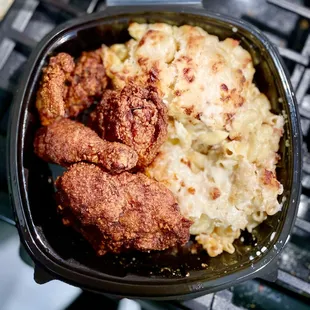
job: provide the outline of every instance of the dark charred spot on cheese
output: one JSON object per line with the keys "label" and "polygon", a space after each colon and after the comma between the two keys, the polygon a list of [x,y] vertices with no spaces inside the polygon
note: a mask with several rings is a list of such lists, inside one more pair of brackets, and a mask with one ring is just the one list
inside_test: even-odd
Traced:
{"label": "dark charred spot on cheese", "polygon": [[220,87],[221,89],[222,90],[226,92],[228,91],[228,89],[227,85],[223,83],[223,85],[222,83]]}
{"label": "dark charred spot on cheese", "polygon": [[238,94],[236,88],[235,88],[233,89],[232,89],[230,94],[230,98],[235,107],[240,107],[242,106],[244,102],[244,98]]}
{"label": "dark charred spot on cheese", "polygon": [[144,57],[139,57],[138,60],[137,59],[139,65],[141,66],[145,66],[148,60],[148,58]]}
{"label": "dark charred spot on cheese", "polygon": [[214,187],[210,189],[210,196],[212,200],[215,200],[221,196],[221,193],[219,189],[220,188]]}
{"label": "dark charred spot on cheese", "polygon": [[149,70],[149,74],[148,83],[156,83],[159,79],[159,72],[158,68],[154,67],[153,67]]}
{"label": "dark charred spot on cheese", "polygon": [[280,187],[280,185],[276,178],[275,174],[273,172],[266,169],[265,168],[262,179],[263,184],[273,187],[278,188]]}
{"label": "dark charred spot on cheese", "polygon": [[184,110],[187,115],[191,115],[192,114],[194,110],[194,106],[192,105],[188,107],[184,107]]}
{"label": "dark charred spot on cheese", "polygon": [[235,107],[239,107],[243,106],[244,102],[244,98],[242,96],[238,95],[234,103]]}
{"label": "dark charred spot on cheese", "polygon": [[142,44],[143,46],[146,40],[146,36],[144,35],[141,39],[138,45],[139,48],[140,46],[141,48]]}
{"label": "dark charred spot on cheese", "polygon": [[195,115],[195,117],[197,120],[201,120],[202,112],[198,113]]}
{"label": "dark charred spot on cheese", "polygon": [[225,116],[225,120],[226,124],[232,125],[231,124],[235,116],[235,113],[226,113]]}
{"label": "dark charred spot on cheese", "polygon": [[188,190],[189,193],[193,195],[194,195],[196,191],[195,188],[191,187],[189,187]]}
{"label": "dark charred spot on cheese", "polygon": [[221,95],[220,99],[221,101],[226,103],[227,102],[231,99],[231,96],[230,95],[224,96],[226,95]]}
{"label": "dark charred spot on cheese", "polygon": [[240,84],[243,85],[244,85],[245,81],[246,83],[245,75],[244,77],[243,73],[241,69],[237,69],[237,71],[240,77]]}
{"label": "dark charred spot on cheese", "polygon": [[211,67],[213,73],[215,74],[220,71],[223,67],[224,63],[225,65],[225,60],[223,56],[220,54],[216,54],[215,56],[215,60],[214,58],[213,63]]}
{"label": "dark charred spot on cheese", "polygon": [[242,75],[241,82],[242,85],[245,84],[246,80],[244,75]]}
{"label": "dark charred spot on cheese", "polygon": [[272,180],[274,177],[274,176],[273,172],[266,169],[265,169],[263,177],[263,182],[266,186],[267,185],[271,184]]}
{"label": "dark charred spot on cheese", "polygon": [[180,62],[184,61],[188,64],[192,63],[192,58],[188,57],[190,56],[182,55],[184,56],[180,56],[177,60],[179,62]]}
{"label": "dark charred spot on cheese", "polygon": [[274,176],[272,171],[270,171],[266,169],[265,168],[263,179],[264,184],[268,185],[269,184],[270,184]]}
{"label": "dark charred spot on cheese", "polygon": [[187,82],[192,83],[195,79],[195,77],[192,71],[194,71],[190,68],[184,68],[183,71],[184,78],[185,78]]}
{"label": "dark charred spot on cheese", "polygon": [[150,29],[150,30],[147,31],[141,39],[138,45],[138,47],[140,47],[145,44],[145,42],[148,36],[151,36],[155,31]]}
{"label": "dark charred spot on cheese", "polygon": [[181,181],[180,184],[182,187],[185,187],[185,185],[184,181]]}
{"label": "dark charred spot on cheese", "polygon": [[241,141],[242,139],[241,135],[239,134],[233,137],[229,137],[229,140],[234,141]]}
{"label": "dark charred spot on cheese", "polygon": [[176,96],[181,96],[182,94],[183,93],[179,90],[175,90],[175,92],[174,92]]}
{"label": "dark charred spot on cheese", "polygon": [[188,159],[182,158],[181,158],[180,162],[186,165],[190,168],[191,168],[191,164],[190,161],[186,160]]}

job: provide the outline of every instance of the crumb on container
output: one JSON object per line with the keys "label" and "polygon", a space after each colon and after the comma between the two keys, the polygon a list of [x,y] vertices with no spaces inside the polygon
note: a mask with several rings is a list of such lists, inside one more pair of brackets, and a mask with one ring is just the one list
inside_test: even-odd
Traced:
{"label": "crumb on container", "polygon": [[266,252],[267,248],[268,247],[263,246],[265,247],[262,247],[261,251],[262,253]]}

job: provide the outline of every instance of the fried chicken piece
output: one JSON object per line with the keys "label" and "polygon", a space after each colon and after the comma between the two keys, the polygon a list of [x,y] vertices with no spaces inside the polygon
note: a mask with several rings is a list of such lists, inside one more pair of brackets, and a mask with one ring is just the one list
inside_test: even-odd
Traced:
{"label": "fried chicken piece", "polygon": [[40,116],[41,124],[45,126],[50,124],[55,120],[59,118],[65,117],[66,112],[64,99],[66,96],[68,89],[68,87],[65,82],[73,71],[75,66],[73,58],[69,55],[65,53],[60,53],[55,56],[50,58],[49,65],[43,69],[43,75],[40,88],[37,94],[36,106],[39,112]]}
{"label": "fried chicken piece", "polygon": [[95,163],[114,173],[119,173],[125,170],[129,170],[137,164],[138,157],[135,151],[126,145],[116,142],[109,142],[101,139],[94,131],[80,123],[65,118],[55,121],[51,125],[38,129],[34,142],[34,151],[39,157],[48,162],[52,162],[64,166],[68,166],[73,163],[83,161]]}
{"label": "fried chicken piece", "polygon": [[161,145],[163,144],[167,137],[167,126],[168,122],[167,113],[167,108],[162,102],[155,87],[142,88],[133,84],[129,84],[120,91],[107,90],[104,94],[101,102],[96,109],[91,115],[91,119],[90,126],[102,137],[110,141],[116,141],[121,142],[133,148],[138,154],[139,158],[137,166],[141,168],[149,165],[155,158]]}
{"label": "fried chicken piece", "polygon": [[101,48],[94,51],[83,52],[81,56],[77,61],[75,69],[71,78],[71,83],[66,100],[66,104],[69,116],[76,116],[83,110],[89,107],[94,101],[94,99],[99,99],[101,96],[108,83],[108,79],[105,70],[101,56],[102,52]]}
{"label": "fried chicken piece", "polygon": [[119,253],[126,250],[135,249],[140,251],[157,250],[163,250],[176,245],[186,243],[190,236],[189,229],[192,222],[181,215],[177,202],[172,193],[163,185],[147,177],[143,173],[133,174],[127,172],[112,176],[95,165],[83,163],[79,163],[72,166],[60,177],[56,180],[58,207],[62,215],[64,224],[72,226],[88,240],[99,255],[103,255],[108,252]]}
{"label": "fried chicken piece", "polygon": [[36,105],[40,115],[41,124],[45,126],[51,124],[54,120],[65,117],[76,117],[82,111],[90,106],[95,100],[100,98],[107,85],[108,80],[101,57],[101,48],[94,51],[87,52],[83,52],[75,65],[74,60],[69,54],[61,53],[51,58],[47,67],[43,69],[43,77],[41,82],[41,86],[37,94],[37,98]]}

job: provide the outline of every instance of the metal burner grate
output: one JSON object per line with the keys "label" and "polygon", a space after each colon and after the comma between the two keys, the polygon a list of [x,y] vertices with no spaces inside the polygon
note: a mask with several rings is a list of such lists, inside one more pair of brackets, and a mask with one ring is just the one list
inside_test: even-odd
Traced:
{"label": "metal burner grate", "polygon": [[[309,63],[310,53],[310,39],[309,26],[310,10],[303,5],[303,1],[268,0],[264,5],[255,1],[249,6],[250,1],[245,2],[237,0],[231,6],[231,1],[225,0],[203,2],[204,7],[226,14],[230,14],[251,22],[264,31],[271,40],[277,46],[291,73],[291,77],[301,116],[301,123],[304,140],[303,145],[303,162],[302,193],[297,220],[291,241],[285,249],[279,261],[279,271],[277,281],[272,285],[257,281],[249,281],[242,285],[226,290],[181,303],[150,303],[143,301],[137,301],[144,309],[244,309],[241,307],[253,307],[257,305],[240,301],[241,295],[245,301],[248,295],[244,292],[246,285],[248,289],[257,291],[259,297],[262,290],[273,290],[273,296],[277,296],[277,292],[284,289],[300,299],[305,298],[308,304],[310,296],[310,180],[310,71]],[[0,25],[0,156],[4,158],[8,118],[12,96],[16,90],[23,67],[31,51],[37,43],[46,34],[57,25],[73,17],[83,14],[101,10],[105,7],[105,1],[99,0],[84,1],[80,0],[31,0],[21,1],[16,0]],[[5,161],[1,160],[0,165],[0,207],[8,201],[7,186],[5,176]],[[296,307],[302,309],[301,305],[296,303]]]}

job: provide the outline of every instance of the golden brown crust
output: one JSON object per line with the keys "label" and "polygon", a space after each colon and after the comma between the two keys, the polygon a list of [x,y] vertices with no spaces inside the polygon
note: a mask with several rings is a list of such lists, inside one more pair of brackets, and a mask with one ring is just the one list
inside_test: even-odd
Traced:
{"label": "golden brown crust", "polygon": [[46,161],[66,166],[76,162],[83,161],[95,163],[114,173],[118,173],[125,170],[129,170],[135,166],[138,158],[136,152],[129,147],[123,144],[115,142],[108,142],[101,139],[94,131],[80,123],[75,122],[68,119],[61,119],[48,126],[39,129],[35,137],[34,146],[35,153],[40,157]]}
{"label": "golden brown crust", "polygon": [[119,141],[133,148],[138,153],[139,157],[137,167],[143,167],[148,166],[155,158],[161,145],[163,144],[167,137],[167,109],[158,95],[155,87],[150,86],[145,89],[130,83],[120,91],[106,91],[100,104],[92,114],[92,119],[91,126],[97,131],[99,135],[110,141]]}
{"label": "golden brown crust", "polygon": [[37,94],[37,98],[36,105],[40,115],[41,124],[45,126],[50,124],[57,119],[65,117],[76,117],[82,111],[90,106],[95,100],[100,98],[107,85],[108,81],[101,56],[101,49],[88,52],[83,52],[75,65],[73,57],[65,53],[60,53],[50,59],[48,66],[43,69],[43,75],[40,88]]}
{"label": "golden brown crust", "polygon": [[50,58],[49,65],[43,69],[43,75],[40,88],[37,94],[36,106],[39,112],[40,116],[41,124],[45,126],[48,125],[58,118],[65,117],[66,112],[65,107],[64,99],[67,92],[68,88],[65,83],[68,77],[74,69],[75,64],[73,58],[69,55],[65,53],[60,53],[55,56]]}
{"label": "golden brown crust", "polygon": [[108,79],[106,75],[103,63],[101,56],[102,52],[101,48],[94,51],[87,52],[83,52],[81,56],[78,60],[74,71],[71,77],[70,81],[71,83],[66,100],[66,104],[69,116],[75,117],[83,110],[89,107],[94,101],[94,99],[100,98],[102,94],[108,83]]}
{"label": "golden brown crust", "polygon": [[280,184],[276,177],[276,174],[273,172],[266,169],[264,169],[262,179],[263,184],[268,186],[270,187],[274,187],[278,189],[280,186]]}
{"label": "golden brown crust", "polygon": [[118,253],[125,250],[136,249],[141,251],[156,250],[163,250],[177,244],[184,244],[189,238],[189,228],[192,222],[182,217],[173,194],[164,186],[140,173],[136,174],[124,173],[112,176],[105,172],[97,166],[84,163],[72,165],[55,183],[58,190],[58,200],[64,223],[72,226],[82,234],[92,245],[99,255],[103,255],[107,252]]}

